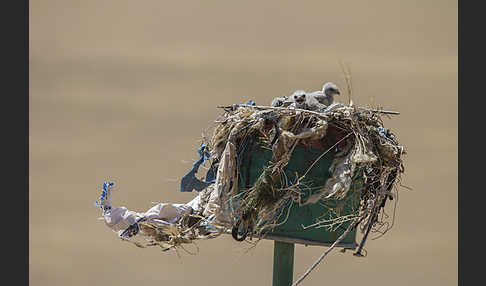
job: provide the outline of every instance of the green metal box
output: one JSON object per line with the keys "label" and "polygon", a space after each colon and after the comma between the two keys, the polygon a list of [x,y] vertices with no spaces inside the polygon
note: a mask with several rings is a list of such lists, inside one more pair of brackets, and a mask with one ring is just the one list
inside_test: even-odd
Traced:
{"label": "green metal box", "polygon": [[[336,231],[329,231],[325,228],[305,227],[315,224],[317,220],[329,219],[331,214],[328,208],[341,204],[341,211],[339,215],[347,215],[354,209],[358,209],[361,183],[360,178],[354,178],[353,183],[345,198],[338,200],[333,200],[300,206],[296,204],[290,205],[290,211],[287,221],[282,225],[275,227],[272,231],[265,233],[265,238],[277,241],[310,245],[317,245],[330,246],[345,231],[350,223],[344,223]],[[324,150],[301,145],[297,145],[284,171],[290,182],[298,175],[302,175],[309,169],[315,160],[319,159],[312,167],[304,178],[305,189],[301,188],[302,193],[301,197],[303,202],[325,184],[332,175],[329,169],[334,159],[334,152],[328,152],[323,156]],[[272,151],[259,145],[256,141],[246,147],[246,149],[239,162],[239,191],[247,189],[253,185],[263,171],[272,157]],[[357,248],[355,228],[336,246],[353,249]],[[289,206],[283,211],[288,212]]]}

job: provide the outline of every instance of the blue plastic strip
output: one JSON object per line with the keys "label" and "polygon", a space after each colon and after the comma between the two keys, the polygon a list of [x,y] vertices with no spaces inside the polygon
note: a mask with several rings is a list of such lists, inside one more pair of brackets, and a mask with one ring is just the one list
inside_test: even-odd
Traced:
{"label": "blue plastic strip", "polygon": [[94,204],[95,206],[100,207],[102,202],[107,199],[107,189],[108,187],[112,187],[114,186],[114,182],[104,182],[102,188],[102,192],[100,198]]}
{"label": "blue plastic strip", "polygon": [[257,106],[256,105],[254,101],[250,99],[251,100],[249,100],[246,102],[244,103],[247,105]]}
{"label": "blue plastic strip", "polygon": [[193,167],[187,174],[182,177],[180,187],[180,192],[190,192],[194,190],[198,191],[202,190],[215,181],[215,176],[214,171],[211,167],[206,174],[206,179],[207,180],[203,181],[195,177],[195,173],[196,174],[200,165],[210,158],[210,154],[206,150],[206,144],[201,144],[197,151],[200,157],[198,160],[193,163]]}

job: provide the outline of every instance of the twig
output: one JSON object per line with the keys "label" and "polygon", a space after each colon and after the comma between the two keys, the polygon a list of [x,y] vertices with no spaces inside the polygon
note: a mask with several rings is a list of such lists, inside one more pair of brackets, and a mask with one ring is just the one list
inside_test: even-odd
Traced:
{"label": "twig", "polygon": [[[234,107],[248,107],[262,110],[266,110],[270,109],[274,110],[299,111],[316,115],[327,118],[329,117],[325,114],[309,110],[303,109],[297,109],[299,108],[292,109],[285,107],[260,106],[256,106],[244,104],[233,104],[235,105],[225,106],[217,106],[217,108],[228,109]],[[401,112],[393,111],[387,111],[383,110],[369,109],[361,107],[358,108],[360,109],[372,112],[379,113],[394,115],[399,115],[400,113]]]}
{"label": "twig", "polygon": [[342,241],[347,234],[353,229],[356,227],[359,222],[360,221],[355,221],[355,222],[349,225],[349,226],[343,234],[325,251],[314,263],[297,281],[292,284],[292,286],[295,286],[301,283],[310,273],[324,258],[338,243]]}
{"label": "twig", "polygon": [[400,113],[401,112],[393,111],[378,110],[374,109],[368,109],[361,107],[359,107],[360,109],[365,110],[372,112],[379,113],[394,115],[399,115]]}
{"label": "twig", "polygon": [[299,108],[291,109],[286,107],[282,107],[262,106],[256,106],[244,104],[234,104],[230,106],[217,106],[217,108],[228,109],[228,108],[237,107],[248,107],[262,110],[266,110],[270,109],[275,110],[296,111],[299,111],[312,114],[323,117],[327,118],[329,117],[325,114],[317,112],[304,109],[297,109]]}
{"label": "twig", "polygon": [[341,60],[340,63],[341,69],[344,75],[344,76],[346,83],[348,98],[348,104],[351,104],[352,100],[352,89],[351,72],[350,67]]}

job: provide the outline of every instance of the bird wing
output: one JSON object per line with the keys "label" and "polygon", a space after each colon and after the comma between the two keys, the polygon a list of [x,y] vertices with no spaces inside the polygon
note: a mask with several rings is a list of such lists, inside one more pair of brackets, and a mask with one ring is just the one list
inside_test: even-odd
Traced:
{"label": "bird wing", "polygon": [[315,91],[310,93],[309,92],[309,97],[310,96],[316,99],[319,103],[323,104],[328,105],[328,99],[326,95],[321,91]]}

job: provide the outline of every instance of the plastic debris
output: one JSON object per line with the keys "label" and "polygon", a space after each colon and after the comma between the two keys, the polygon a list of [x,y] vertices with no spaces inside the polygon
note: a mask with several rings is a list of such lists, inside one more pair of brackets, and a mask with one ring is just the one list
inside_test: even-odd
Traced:
{"label": "plastic debris", "polygon": [[195,175],[199,168],[199,166],[209,159],[210,155],[206,150],[206,145],[202,143],[196,152],[201,156],[198,160],[193,163],[193,167],[187,174],[182,177],[180,185],[180,192],[192,192],[193,190],[200,191],[205,188],[209,185],[214,182],[215,178],[212,169],[209,170],[206,176],[206,180],[205,181],[198,179]]}

